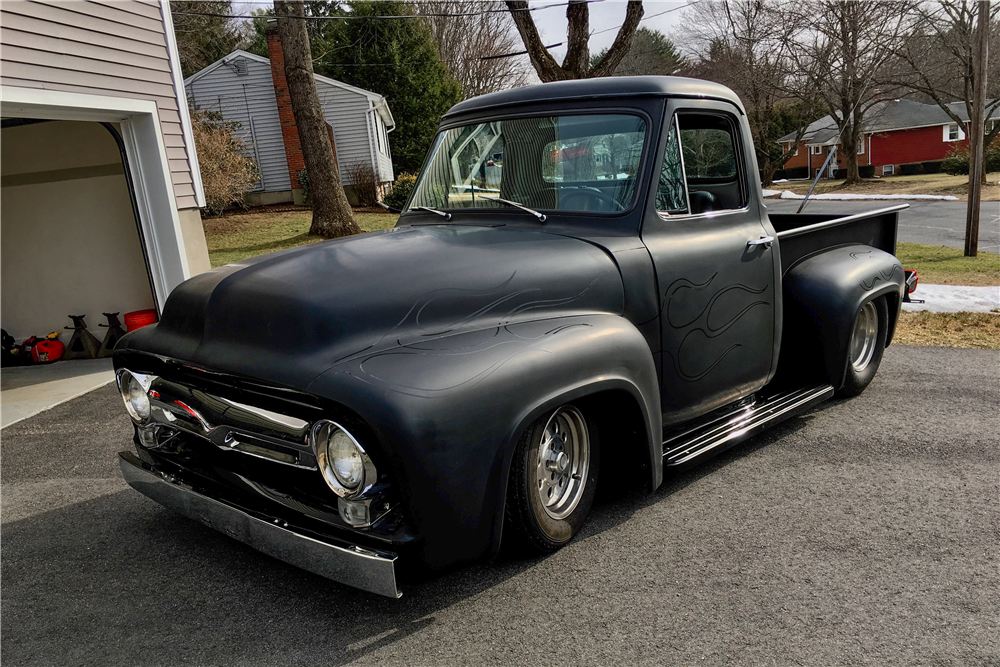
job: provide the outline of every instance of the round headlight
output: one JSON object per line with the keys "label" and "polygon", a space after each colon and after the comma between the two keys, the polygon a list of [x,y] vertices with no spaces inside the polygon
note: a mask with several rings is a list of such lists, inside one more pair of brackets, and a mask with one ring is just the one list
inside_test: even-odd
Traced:
{"label": "round headlight", "polygon": [[128,413],[136,422],[142,422],[150,416],[150,401],[145,389],[140,381],[129,370],[122,370],[119,375],[118,382],[120,391]]}
{"label": "round headlight", "polygon": [[350,497],[358,494],[368,485],[375,482],[376,476],[374,466],[364,450],[354,437],[337,423],[327,420],[323,420],[316,423],[311,432],[312,444],[319,468],[328,486],[340,497]]}

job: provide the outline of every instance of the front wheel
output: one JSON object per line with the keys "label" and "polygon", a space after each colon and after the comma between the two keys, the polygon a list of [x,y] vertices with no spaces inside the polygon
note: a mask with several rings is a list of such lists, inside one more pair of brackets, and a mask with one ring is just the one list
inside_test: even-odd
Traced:
{"label": "front wheel", "polygon": [[845,381],[838,394],[847,397],[859,395],[873,379],[881,362],[886,342],[888,326],[888,309],[885,297],[878,297],[863,304],[856,317],[847,350]]}
{"label": "front wheel", "polygon": [[508,529],[514,538],[532,551],[543,553],[554,551],[566,544],[579,530],[591,509],[596,491],[600,457],[598,433],[592,421],[573,405],[565,405],[534,422],[519,440],[512,464],[506,511]]}

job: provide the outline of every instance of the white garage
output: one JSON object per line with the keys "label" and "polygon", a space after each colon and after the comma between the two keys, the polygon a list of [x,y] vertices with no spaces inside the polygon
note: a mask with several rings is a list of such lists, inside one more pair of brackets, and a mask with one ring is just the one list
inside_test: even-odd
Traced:
{"label": "white garage", "polygon": [[17,339],[46,334],[70,324],[67,314],[85,314],[96,335],[102,312],[127,312],[157,307],[124,163],[115,136],[120,128],[95,122],[4,119],[0,135],[0,221],[0,259],[3,327]]}
{"label": "white garage", "polygon": [[68,315],[86,315],[89,328],[100,338],[102,313],[162,308],[173,286],[210,267],[199,210],[204,200],[169,9],[162,3],[132,0],[109,4],[85,2],[63,4],[2,3],[0,45],[0,265],[2,327],[17,339],[45,334],[71,324]]}

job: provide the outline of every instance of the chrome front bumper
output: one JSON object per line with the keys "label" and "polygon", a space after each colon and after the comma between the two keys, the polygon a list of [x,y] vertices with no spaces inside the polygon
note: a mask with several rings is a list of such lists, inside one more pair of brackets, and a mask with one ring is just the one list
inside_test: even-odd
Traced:
{"label": "chrome front bumper", "polygon": [[122,452],[120,456],[120,466],[125,481],[136,490],[173,511],[201,522],[262,552],[308,571],[352,587],[393,598],[402,596],[396,585],[395,563],[397,556],[389,552],[371,550],[348,544],[336,544],[300,534],[280,525],[257,518],[240,509],[198,493],[185,485],[148,468],[133,455]]}

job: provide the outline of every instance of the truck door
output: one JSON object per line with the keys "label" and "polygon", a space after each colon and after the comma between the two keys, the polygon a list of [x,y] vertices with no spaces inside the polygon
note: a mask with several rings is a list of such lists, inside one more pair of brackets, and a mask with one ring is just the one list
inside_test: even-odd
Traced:
{"label": "truck door", "polygon": [[667,106],[665,138],[661,138],[659,177],[644,215],[642,238],[651,255],[657,278],[660,302],[662,408],[665,425],[689,420],[755,391],[764,385],[771,374],[776,320],[777,247],[772,247],[774,232],[762,217],[755,181],[758,177],[752,147],[743,139],[750,134],[731,105],[702,101],[687,104],[680,100]]}

